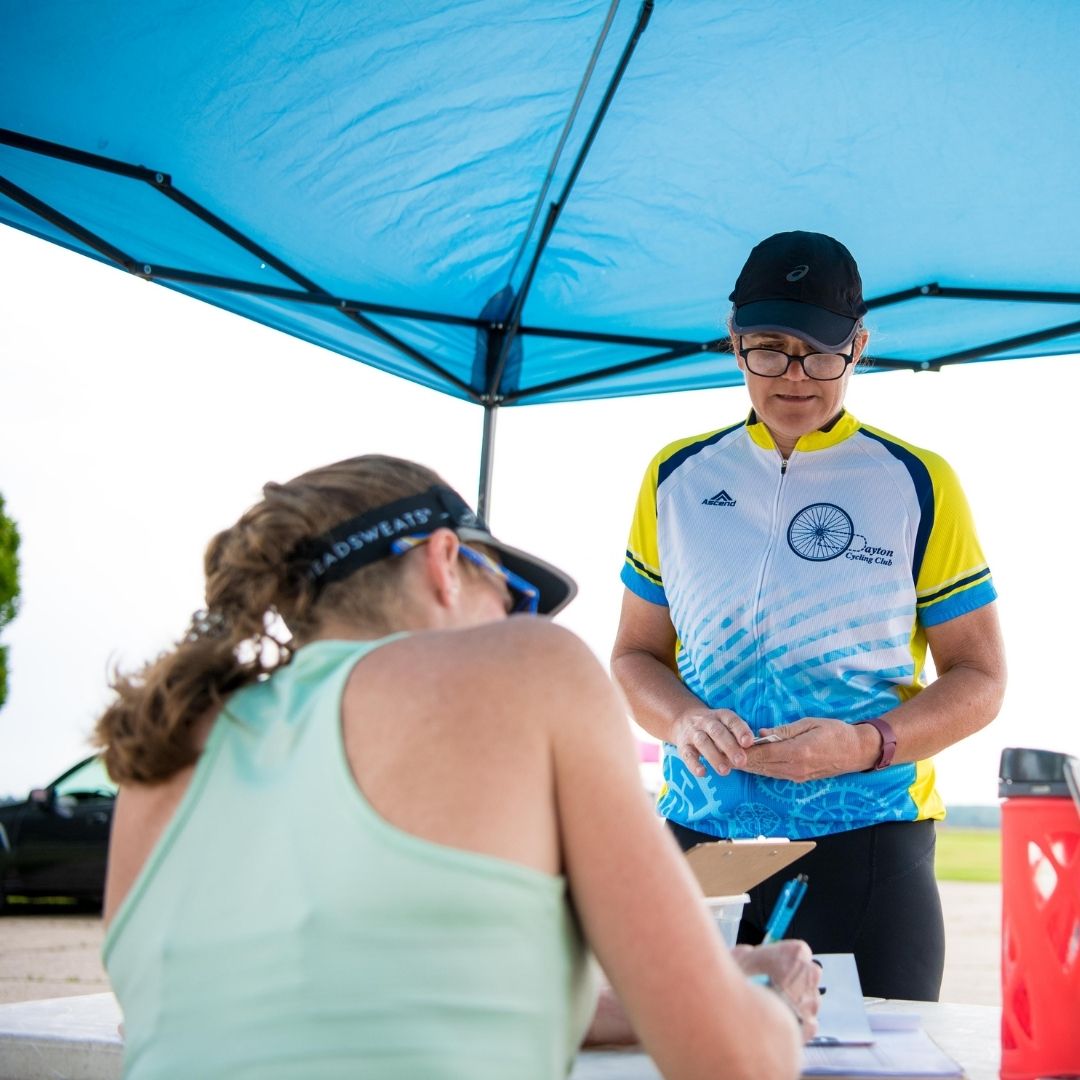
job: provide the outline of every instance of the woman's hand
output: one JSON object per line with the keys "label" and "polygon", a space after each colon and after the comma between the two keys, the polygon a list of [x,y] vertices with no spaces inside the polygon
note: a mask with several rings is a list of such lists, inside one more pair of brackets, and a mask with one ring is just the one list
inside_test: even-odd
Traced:
{"label": "woman's hand", "polygon": [[871,769],[879,757],[882,737],[873,726],[849,724],[835,719],[811,717],[771,728],[761,728],[759,735],[776,735],[779,739],[754,746],[748,751],[745,764],[738,766],[745,771],[774,778],[801,782]]}
{"label": "woman's hand", "polygon": [[710,709],[699,705],[681,714],[673,725],[674,742],[680,757],[695,775],[701,777],[707,774],[702,758],[721,776],[725,776],[733,769],[744,769],[747,762],[747,749],[753,744],[754,736],[749,726],[736,713],[726,709]]}
{"label": "woman's hand", "polygon": [[784,940],[773,944],[755,947],[740,945],[732,949],[732,956],[746,975],[767,975],[772,988],[787,1002],[798,1018],[803,1039],[807,1042],[816,1035],[818,1028],[817,1016],[820,1005],[819,985],[821,974],[821,967],[813,962],[810,948],[804,941]]}
{"label": "woman's hand", "polygon": [[706,770],[702,758],[722,777],[735,769],[779,779],[801,782],[871,769],[880,754],[881,736],[872,726],[849,724],[835,719],[814,717],[801,719],[790,724],[760,729],[758,737],[771,735],[775,740],[755,744],[755,737],[749,726],[735,713],[726,709],[711,710],[702,706],[686,710],[674,724],[677,753],[696,776],[705,776]]}
{"label": "woman's hand", "polygon": [[[738,945],[731,950],[731,955],[744,975],[767,975],[771,988],[783,999],[797,1017],[803,1040],[810,1041],[818,1031],[817,1017],[820,1005],[819,983],[822,968],[812,960],[810,947],[803,941],[790,939],[763,946]],[[615,992],[606,981],[600,985],[595,1014],[583,1042],[582,1046],[623,1045],[637,1042],[637,1036]]]}
{"label": "woman's hand", "polygon": [[638,1039],[631,1023],[618,997],[610,985],[605,982],[599,988],[596,1007],[593,1018],[583,1040],[582,1046],[615,1045],[624,1045],[636,1043]]}

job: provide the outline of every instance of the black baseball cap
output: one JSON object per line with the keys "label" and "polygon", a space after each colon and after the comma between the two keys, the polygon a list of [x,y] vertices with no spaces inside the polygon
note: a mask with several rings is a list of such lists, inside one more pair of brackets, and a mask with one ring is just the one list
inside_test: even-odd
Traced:
{"label": "black baseball cap", "polygon": [[861,276],[853,256],[842,243],[824,234],[800,231],[773,234],[755,246],[745,264],[729,297],[734,304],[732,327],[736,333],[775,331],[799,337],[821,351],[830,352],[847,346],[853,339],[858,321],[868,310],[863,300]]}
{"label": "black baseball cap", "polygon": [[393,554],[393,541],[433,531],[441,527],[450,528],[462,541],[483,543],[495,552],[503,566],[536,588],[538,595],[538,614],[553,614],[567,605],[577,592],[576,582],[569,575],[545,561],[496,539],[483,521],[456,491],[444,485],[435,485],[424,492],[381,505],[335,526],[320,536],[303,542],[291,553],[300,571],[319,588],[346,578],[362,567]]}

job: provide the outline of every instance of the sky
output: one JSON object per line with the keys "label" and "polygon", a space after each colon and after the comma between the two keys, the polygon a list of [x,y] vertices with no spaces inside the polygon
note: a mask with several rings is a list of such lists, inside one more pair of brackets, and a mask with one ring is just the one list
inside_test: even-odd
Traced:
{"label": "sky", "polygon": [[[0,490],[21,533],[21,611],[1,639],[10,647],[10,694],[0,713],[0,797],[45,784],[89,751],[87,737],[108,696],[109,670],[135,668],[178,637],[202,601],[201,557],[207,540],[258,499],[262,484],[362,452],[393,453],[427,463],[475,503],[482,424],[482,409],[407,382],[0,225]],[[846,404],[857,418],[946,456],[962,479],[996,583],[1011,673],[1003,713],[988,728],[937,756],[939,786],[947,804],[995,803],[1000,749],[1028,745],[1080,754],[1080,733],[1068,679],[1076,662],[1071,619],[1080,606],[1072,545],[1076,514],[1072,443],[1080,416],[1080,356],[959,366],[939,373],[858,375],[850,385]],[[566,568],[580,583],[579,597],[559,616],[607,665],[623,591],[618,577],[636,491],[651,456],[668,441],[739,421],[749,410],[744,388],[503,409],[499,415],[490,521],[496,535]]]}

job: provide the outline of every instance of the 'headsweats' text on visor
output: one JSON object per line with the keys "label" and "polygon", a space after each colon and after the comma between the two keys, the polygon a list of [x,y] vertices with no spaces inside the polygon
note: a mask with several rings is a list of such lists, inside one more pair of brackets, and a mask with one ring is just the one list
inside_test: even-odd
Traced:
{"label": "'headsweats' text on visor", "polygon": [[301,572],[319,588],[344,579],[365,566],[393,555],[395,542],[407,537],[430,532],[442,527],[452,529],[462,541],[480,542],[492,548],[507,569],[535,586],[539,594],[537,609],[538,614],[552,614],[564,607],[576,594],[577,586],[571,577],[552,565],[494,538],[485,524],[454,489],[437,484],[422,493],[385,504],[339,524],[320,536],[303,542],[294,549],[292,559],[302,564]]}

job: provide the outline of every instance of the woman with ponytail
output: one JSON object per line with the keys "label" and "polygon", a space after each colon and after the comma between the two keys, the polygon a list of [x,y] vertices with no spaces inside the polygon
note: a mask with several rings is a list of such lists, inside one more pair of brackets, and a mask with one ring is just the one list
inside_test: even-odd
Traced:
{"label": "woman with ponytail", "polygon": [[[799,1063],[797,1015],[807,1037],[814,1028],[816,971],[801,943],[731,954],[722,945],[674,841],[658,825],[641,788],[623,704],[586,646],[544,618],[573,598],[574,582],[549,564],[501,543],[436,474],[407,460],[365,455],[264,487],[263,498],[210,543],[205,556],[206,604],[171,651],[115,683],[116,696],[96,727],[109,771],[120,784],[107,879],[105,961],[125,1018],[125,1074],[130,1077],[552,1078],[565,1075],[596,1007],[590,949],[612,984],[592,1022],[594,1038],[640,1038],[666,1077],[794,1077]],[[771,973],[777,994],[746,981],[752,970]]]}

